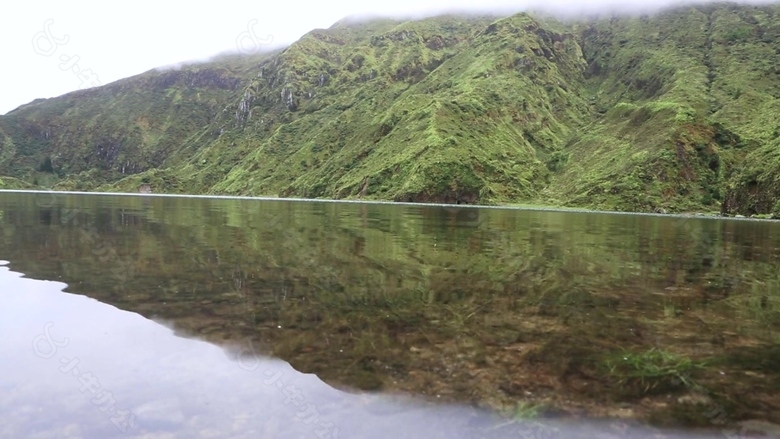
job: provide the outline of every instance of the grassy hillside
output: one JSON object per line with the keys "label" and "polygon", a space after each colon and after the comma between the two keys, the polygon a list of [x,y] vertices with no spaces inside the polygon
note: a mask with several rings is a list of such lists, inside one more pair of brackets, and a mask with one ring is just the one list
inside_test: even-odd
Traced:
{"label": "grassy hillside", "polygon": [[73,189],[94,189],[96,185],[162,166],[169,157],[230,104],[233,96],[254,73],[254,68],[263,56],[251,58],[224,57],[207,64],[189,66],[178,70],[153,71],[101,87],[75,92],[53,99],[40,99],[0,117],[0,173],[30,181],[39,180]]}
{"label": "grassy hillside", "polygon": [[617,17],[562,23],[526,14],[503,17],[445,16],[410,22],[379,20],[360,23],[344,20],[329,29],[314,30],[283,51],[252,58],[226,58],[176,71],[148,73],[99,88],[29,104],[0,118],[0,173],[60,189],[137,191],[141,184],[151,184],[153,191],[303,197],[356,198],[455,203],[539,203],[629,211],[713,211],[748,214],[780,211],[780,162],[776,148],[780,131],[780,69],[776,61],[780,48],[780,7],[720,4],[672,9],[651,16]]}
{"label": "grassy hillside", "polygon": [[12,177],[8,177],[0,176],[0,190],[7,190],[30,189],[41,189],[34,184],[21,180]]}

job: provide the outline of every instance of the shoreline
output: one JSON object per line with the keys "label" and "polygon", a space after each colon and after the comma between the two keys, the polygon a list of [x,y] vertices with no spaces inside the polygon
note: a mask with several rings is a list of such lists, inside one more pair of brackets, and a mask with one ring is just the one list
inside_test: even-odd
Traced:
{"label": "shoreline", "polygon": [[416,207],[437,207],[451,209],[486,209],[543,212],[621,215],[628,215],[690,219],[690,218],[753,221],[779,221],[769,218],[734,216],[727,216],[711,212],[663,213],[614,211],[544,205],[540,205],[520,203],[509,203],[494,205],[433,203],[398,202],[394,201],[370,200],[310,198],[263,196],[215,195],[181,194],[113,192],[65,191],[47,190],[0,189],[0,194],[5,193],[67,195],[117,196],[134,197],[183,198],[230,200],[306,202],[333,203],[375,205],[392,205]]}

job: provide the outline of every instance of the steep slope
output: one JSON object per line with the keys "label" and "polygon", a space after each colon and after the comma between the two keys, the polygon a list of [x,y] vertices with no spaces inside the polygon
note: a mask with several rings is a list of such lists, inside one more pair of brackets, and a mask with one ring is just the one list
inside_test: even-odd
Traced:
{"label": "steep slope", "polygon": [[333,197],[363,196],[415,201],[475,202],[479,200],[530,198],[544,185],[547,171],[542,160],[564,142],[587,114],[587,104],[578,96],[585,66],[573,35],[554,34],[544,30],[525,14],[490,22],[486,20],[448,17],[402,24],[350,46],[337,39],[338,32],[312,32],[276,58],[261,65],[261,75],[250,85],[238,107],[237,128],[198,154],[193,162],[196,172],[208,172],[209,163],[217,161],[228,145],[250,151],[212,191],[230,193],[281,193],[286,196]]}
{"label": "steep slope", "polygon": [[254,67],[265,55],[248,58],[224,57],[207,64],[188,66],[178,70],[153,71],[101,87],[70,93],[59,98],[37,100],[0,117],[0,173],[46,185],[68,176],[67,188],[90,189],[106,181],[115,181],[127,175],[158,167],[192,135],[206,126],[226,107],[254,73]]}
{"label": "steep slope", "polygon": [[521,13],[510,17],[444,16],[409,22],[386,20],[359,22],[344,20],[328,29],[314,30],[281,52],[251,59],[231,58],[171,72],[152,72],[100,88],[30,104],[0,118],[0,174],[55,188],[137,191],[140,184],[150,184],[154,191],[464,203],[529,202],[633,211],[720,210],[747,214],[771,212],[780,197],[780,161],[777,155],[780,33],[780,6],[715,5],[675,8],[651,16],[613,17],[565,23]]}
{"label": "steep slope", "polygon": [[722,210],[728,213],[736,212],[747,215],[758,213],[769,213],[780,214],[780,108],[780,65],[777,60],[780,53],[780,10],[776,8],[746,9],[732,8],[731,14],[719,13],[718,30],[721,39],[720,52],[723,61],[718,67],[722,74],[716,84],[719,91],[718,97],[722,105],[715,114],[719,119],[734,126],[734,130],[744,137],[751,147],[734,174],[729,180]]}
{"label": "steep slope", "polygon": [[764,128],[769,120],[773,120],[774,91],[780,84],[774,71],[767,71],[767,60],[772,60],[780,42],[744,24],[752,19],[777,27],[776,7],[728,7],[722,5],[673,10],[653,17],[634,17],[585,25],[582,29],[584,52],[588,60],[593,99],[603,116],[572,141],[566,151],[573,164],[563,169],[549,189],[566,204],[592,206],[621,210],[688,210],[715,207],[726,194],[726,186],[734,170],[753,146],[765,143],[769,138]]}

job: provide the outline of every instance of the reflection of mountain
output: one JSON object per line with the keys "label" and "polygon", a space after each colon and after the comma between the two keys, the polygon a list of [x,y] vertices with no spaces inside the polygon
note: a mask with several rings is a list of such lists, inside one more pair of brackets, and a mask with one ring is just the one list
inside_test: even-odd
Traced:
{"label": "reflection of mountain", "polygon": [[[780,321],[777,272],[778,238],[768,234],[773,224],[632,216],[452,209],[434,207],[162,198],[58,197],[53,206],[39,209],[31,196],[3,194],[2,257],[33,277],[64,280],[70,290],[146,316],[172,321],[178,330],[224,344],[253,342],[264,353],[287,360],[297,369],[340,387],[410,391],[436,398],[504,408],[521,400],[547,404],[565,412],[612,416],[619,409],[618,386],[602,368],[603,356],[622,349],[641,350],[658,346],[690,357],[715,361],[720,369],[704,371],[697,379],[714,390],[712,397],[728,406],[736,420],[773,412],[780,384],[777,374],[745,375],[744,346],[777,343],[776,327]],[[663,411],[632,403],[633,416],[666,419],[691,408],[680,402]],[[649,396],[662,402],[666,395]]]}
{"label": "reflection of mountain", "polygon": [[[211,344],[172,336],[170,330],[132,313],[77,295],[61,294],[63,284],[33,280],[0,266],[0,334],[4,334],[0,352],[0,410],[3,414],[0,433],[5,438],[56,438],[63,437],[112,438],[141,437],[194,438],[209,433],[212,437],[292,439],[329,432],[332,438],[354,438],[508,438],[514,427],[486,411],[469,407],[424,405],[417,401],[385,395],[350,394],[333,389],[313,375],[296,372],[285,362],[256,355],[241,363]],[[95,380],[97,396],[109,391],[112,397],[104,399],[79,390],[87,382],[86,369]],[[76,361],[76,372],[62,373],[61,359]]]}

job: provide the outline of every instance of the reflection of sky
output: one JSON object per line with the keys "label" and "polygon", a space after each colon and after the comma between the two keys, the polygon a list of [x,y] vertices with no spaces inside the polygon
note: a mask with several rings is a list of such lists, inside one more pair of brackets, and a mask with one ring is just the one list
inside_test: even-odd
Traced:
{"label": "reflection of sky", "polygon": [[[315,438],[452,438],[495,437],[543,439],[553,437],[626,437],[625,432],[605,428],[601,431],[580,428],[555,430],[550,426],[541,429],[512,425],[486,431],[496,420],[475,410],[455,407],[427,406],[385,396],[349,394],[332,388],[313,375],[299,373],[281,360],[249,357],[237,362],[234,355],[219,347],[201,341],[174,336],[170,328],[86,297],[61,292],[66,284],[25,279],[0,263],[0,438],[25,438]],[[123,419],[115,413],[100,411],[112,404],[101,405],[90,402],[106,390],[111,390],[117,410],[129,410],[135,417],[135,425],[123,433],[112,422],[122,425]],[[85,372],[91,372],[98,382],[92,393],[81,385]],[[295,402],[288,401],[285,392],[291,384],[301,391]],[[77,360],[78,373],[60,371],[70,360]],[[280,386],[264,383],[278,371]],[[53,352],[49,350],[51,341],[61,344]],[[652,437],[638,432],[630,437]],[[37,339],[38,354],[32,344]],[[48,326],[50,339],[44,336]]]}

